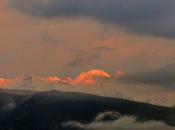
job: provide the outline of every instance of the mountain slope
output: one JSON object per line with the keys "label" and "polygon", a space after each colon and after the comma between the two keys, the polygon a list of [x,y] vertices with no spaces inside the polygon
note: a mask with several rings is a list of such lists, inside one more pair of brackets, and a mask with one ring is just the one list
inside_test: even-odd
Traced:
{"label": "mountain slope", "polygon": [[59,88],[61,90],[65,88],[66,89],[70,89],[71,91],[71,85],[70,85],[66,82],[62,82],[65,81],[69,80],[71,80],[67,78],[67,80],[66,79],[65,77],[63,81],[62,80],[57,77],[48,77],[44,78],[35,76],[31,74],[24,75],[24,74],[20,76],[13,79],[3,79],[1,78],[0,82],[0,86],[1,88],[12,89],[24,90],[39,91],[44,91],[57,90]]}
{"label": "mountain slope", "polygon": [[38,92],[26,91],[10,90],[0,89],[0,121],[12,111],[16,108],[22,104],[27,100],[33,96],[33,95],[37,93]]}
{"label": "mountain slope", "polygon": [[53,91],[45,92],[39,93],[34,96],[25,102],[17,108],[10,114],[1,122],[1,130],[11,129],[10,128],[15,130],[20,129],[30,130],[31,129],[54,129],[63,130],[61,124],[64,122],[73,120],[74,121],[79,121],[83,123],[87,123],[91,122],[98,113],[102,113],[106,111],[116,111],[123,115],[137,116],[137,121],[145,121],[152,120],[163,121],[169,125],[175,126],[175,109],[166,107],[162,107],[148,104],[135,102],[121,99],[102,97],[83,93],[69,92]]}
{"label": "mountain slope", "polygon": [[132,98],[120,92],[114,91],[117,93],[112,93],[104,90],[101,88],[100,90],[98,85],[100,85],[104,79],[108,80],[112,77],[105,72],[101,70],[92,69],[92,70],[85,72],[81,73],[77,78],[73,79],[69,77],[61,78],[55,77],[57,76],[53,77],[50,76],[45,78],[32,75],[33,74],[22,75],[13,79],[5,79],[1,78],[0,83],[0,87],[8,89],[24,90],[37,91],[46,91],[55,90],[66,91],[81,92],[85,92],[93,94],[97,94],[97,95],[121,98],[130,100],[134,100]]}
{"label": "mountain slope", "polygon": [[165,91],[158,86],[149,86],[142,84],[137,85],[129,84],[124,83],[119,80],[125,73],[121,71],[119,71],[113,76],[111,76],[104,71],[102,70],[93,69],[86,72],[84,72],[80,73],[77,77],[73,79],[69,77],[59,78],[55,76],[53,77],[49,76],[45,78],[43,77],[35,76],[31,74],[24,75],[24,74],[20,76],[13,79],[6,79],[0,78],[0,88],[11,89],[23,90],[38,91],[44,91],[57,90],[62,91],[79,92],[83,92],[102,96],[119,98],[141,102],[164,106],[173,106],[175,103],[175,91],[173,90]]}
{"label": "mountain slope", "polygon": [[100,81],[97,80],[97,78],[95,80],[94,77],[99,77],[98,78],[98,79],[103,78],[111,78],[111,76],[102,70],[93,69],[91,70],[86,72],[82,72],[82,73],[78,75],[79,76],[70,82],[72,84],[84,84],[82,85],[96,84],[100,82]]}

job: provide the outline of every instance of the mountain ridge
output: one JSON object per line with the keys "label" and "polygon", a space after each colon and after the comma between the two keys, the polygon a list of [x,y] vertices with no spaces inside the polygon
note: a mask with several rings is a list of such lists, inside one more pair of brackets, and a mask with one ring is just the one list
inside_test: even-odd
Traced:
{"label": "mountain ridge", "polygon": [[[49,129],[68,130],[67,128],[63,128],[61,124],[68,121],[78,121],[84,123],[90,123],[94,118],[97,114],[102,113],[109,111],[115,111],[119,112],[123,116],[132,116],[136,117],[136,122],[146,122],[152,120],[158,121],[162,121],[166,124],[170,126],[175,126],[175,110],[174,108],[159,106],[143,103],[121,99],[99,96],[91,94],[75,92],[66,92],[54,90],[46,92],[41,92],[37,93],[23,103],[15,109],[0,122],[1,123],[0,128],[3,130],[13,128],[14,130],[21,129],[25,129],[29,130],[34,129]],[[77,128],[73,130],[78,130]]]}
{"label": "mountain ridge", "polygon": [[[0,88],[9,89],[25,90],[36,91],[43,91],[58,90],[62,91],[79,92],[84,92],[103,96],[120,98],[129,100],[133,100],[141,102],[144,102],[152,104],[166,106],[170,106],[174,105],[175,101],[172,101],[172,96],[169,96],[170,94],[165,92],[157,92],[151,93],[148,91],[148,87],[145,87],[145,85],[132,86],[128,86],[119,82],[118,83],[118,78],[126,74],[122,71],[118,71],[114,76],[110,76],[109,74],[102,70],[94,69],[88,70],[90,71],[80,73],[76,78],[72,79],[72,78],[67,76],[67,77],[60,78],[56,76],[41,77],[33,75],[34,74],[22,74],[22,75],[12,79],[8,79],[0,78]],[[173,95],[173,93],[171,93],[171,95]]]}

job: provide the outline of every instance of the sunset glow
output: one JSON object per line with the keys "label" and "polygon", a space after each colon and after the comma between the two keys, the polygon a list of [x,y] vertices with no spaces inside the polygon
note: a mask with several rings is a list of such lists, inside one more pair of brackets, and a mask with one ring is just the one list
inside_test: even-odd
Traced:
{"label": "sunset glow", "polygon": [[138,101],[144,101],[148,100],[155,103],[159,98],[163,106],[167,101],[169,105],[175,104],[175,101],[169,101],[175,91],[175,24],[175,16],[174,1],[152,1],[148,0],[139,2],[135,1],[110,0],[110,1],[103,0],[87,1],[81,2],[78,0],[73,1],[63,0],[47,0],[47,2],[42,0],[1,0],[0,3],[0,68],[0,87],[11,89],[23,89],[48,91],[54,89],[59,90],[81,91],[101,95],[115,95],[119,96],[124,95]]}
{"label": "sunset glow", "polygon": [[87,72],[83,72],[79,75],[78,76],[78,77],[73,80],[72,82],[71,80],[71,84],[86,84],[84,85],[91,84],[97,84],[97,83],[93,78],[94,76],[98,76],[106,78],[111,78],[111,76],[102,70],[93,69]]}

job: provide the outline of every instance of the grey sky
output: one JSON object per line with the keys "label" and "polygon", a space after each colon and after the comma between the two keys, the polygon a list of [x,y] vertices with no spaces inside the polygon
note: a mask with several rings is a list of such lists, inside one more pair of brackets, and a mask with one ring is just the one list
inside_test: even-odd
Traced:
{"label": "grey sky", "polygon": [[140,72],[139,73],[125,74],[125,75],[118,78],[117,80],[119,80],[126,83],[131,84],[139,84],[154,85],[158,85],[166,87],[174,87],[175,85],[175,63],[170,63],[172,64],[169,64],[163,67],[154,69],[152,70]]}
{"label": "grey sky", "polygon": [[127,32],[139,34],[145,34],[153,36],[168,38],[175,38],[175,7],[174,9],[175,4],[174,0],[136,0],[82,0],[46,0],[10,0],[11,5],[22,13],[30,15],[37,17],[49,18],[50,17],[88,17],[93,18],[104,23],[113,24],[117,26],[123,27]]}

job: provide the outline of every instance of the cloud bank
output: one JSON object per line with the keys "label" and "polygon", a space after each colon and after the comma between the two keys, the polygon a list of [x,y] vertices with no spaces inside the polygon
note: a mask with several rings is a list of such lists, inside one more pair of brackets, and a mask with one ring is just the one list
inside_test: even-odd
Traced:
{"label": "cloud bank", "polygon": [[[174,130],[174,127],[169,127],[171,126],[166,125],[162,122],[150,121],[142,123],[138,122],[136,122],[136,118],[134,117],[126,116],[122,116],[118,119],[116,119],[112,121],[97,121],[95,120],[90,123],[86,124],[80,123],[82,122],[72,121],[62,123],[62,127],[65,128],[69,129],[76,128],[83,130],[152,130],[150,129],[159,130],[161,129],[166,130]],[[107,113],[112,117],[115,112],[103,112],[105,113],[100,113],[96,118],[100,115],[101,116],[106,116]],[[116,113],[118,113],[117,111]]]}
{"label": "cloud bank", "polygon": [[113,24],[117,26],[123,27],[127,32],[139,34],[146,34],[166,38],[175,38],[175,7],[174,9],[175,4],[175,0],[153,0],[155,1],[149,0],[111,0],[82,0],[43,0],[10,0],[10,5],[11,5],[22,13],[38,17],[50,18],[51,17],[90,17],[105,23]]}

